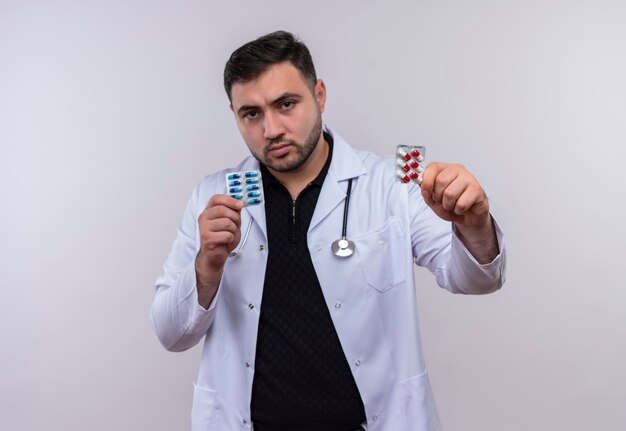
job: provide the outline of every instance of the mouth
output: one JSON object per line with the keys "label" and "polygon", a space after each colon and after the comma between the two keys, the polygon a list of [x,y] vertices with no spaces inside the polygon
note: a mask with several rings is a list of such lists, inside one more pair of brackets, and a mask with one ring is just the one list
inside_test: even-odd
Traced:
{"label": "mouth", "polygon": [[289,152],[290,146],[292,144],[286,143],[281,143],[276,145],[269,148],[268,147],[267,153],[268,153],[275,157],[280,157],[285,155]]}

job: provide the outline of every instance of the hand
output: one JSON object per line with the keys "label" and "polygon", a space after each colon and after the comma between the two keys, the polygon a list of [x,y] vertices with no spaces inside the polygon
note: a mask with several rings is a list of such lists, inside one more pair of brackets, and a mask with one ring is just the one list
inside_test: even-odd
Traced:
{"label": "hand", "polygon": [[223,268],[229,253],[237,247],[241,236],[241,210],[244,204],[238,200],[225,195],[214,195],[198,218],[198,222],[201,244],[200,250],[196,258],[195,264],[199,303],[207,309],[216,293],[220,282]]}
{"label": "hand", "polygon": [[482,264],[490,262],[499,254],[499,248],[492,219],[489,212],[489,204],[485,192],[476,179],[463,165],[433,162],[429,164],[425,170],[421,187],[424,199],[428,206],[442,219],[453,222],[456,226],[461,240],[478,262]]}
{"label": "hand", "polygon": [[421,188],[424,199],[428,206],[442,219],[453,222],[459,227],[482,229],[490,225],[489,204],[485,192],[476,179],[463,165],[434,162],[428,165],[424,172]]}

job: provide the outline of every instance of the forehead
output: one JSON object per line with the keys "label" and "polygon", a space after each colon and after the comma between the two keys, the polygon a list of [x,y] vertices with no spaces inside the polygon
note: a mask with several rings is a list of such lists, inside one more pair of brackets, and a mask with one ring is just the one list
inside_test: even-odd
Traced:
{"label": "forehead", "polygon": [[259,106],[265,104],[269,104],[278,98],[283,94],[288,93],[299,94],[303,96],[310,92],[309,88],[306,81],[298,69],[288,62],[284,62],[269,67],[267,70],[254,80],[234,83],[231,89],[232,106],[236,109],[240,106],[245,105],[252,105]]}

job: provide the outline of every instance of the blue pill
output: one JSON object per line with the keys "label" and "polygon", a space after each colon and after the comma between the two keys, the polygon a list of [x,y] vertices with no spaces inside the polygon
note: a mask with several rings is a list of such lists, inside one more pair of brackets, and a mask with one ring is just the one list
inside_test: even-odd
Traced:
{"label": "blue pill", "polygon": [[251,198],[253,199],[249,199],[248,202],[249,205],[254,204],[260,204],[262,202],[260,198]]}
{"label": "blue pill", "polygon": [[258,175],[259,174],[255,171],[247,171],[249,172],[245,172],[245,177],[249,178],[252,177],[257,177]]}
{"label": "blue pill", "polygon": [[231,173],[233,174],[229,174],[227,178],[230,180],[235,179],[239,179],[241,177],[239,173]]}
{"label": "blue pill", "polygon": [[229,182],[229,186],[236,186],[241,185],[241,181],[239,180],[234,180]]}
{"label": "blue pill", "polygon": [[231,197],[235,199],[241,199],[244,197],[240,194],[232,194]]}
{"label": "blue pill", "polygon": [[249,192],[247,193],[247,197],[260,197],[260,192],[256,191],[252,191],[254,192]]}
{"label": "blue pill", "polygon": [[259,185],[250,185],[246,187],[246,190],[251,191],[255,190],[259,190]]}
{"label": "blue pill", "polygon": [[242,188],[240,187],[233,187],[229,189],[229,193],[238,193],[242,191]]}
{"label": "blue pill", "polygon": [[259,181],[259,179],[257,178],[249,178],[245,180],[246,184],[257,184]]}

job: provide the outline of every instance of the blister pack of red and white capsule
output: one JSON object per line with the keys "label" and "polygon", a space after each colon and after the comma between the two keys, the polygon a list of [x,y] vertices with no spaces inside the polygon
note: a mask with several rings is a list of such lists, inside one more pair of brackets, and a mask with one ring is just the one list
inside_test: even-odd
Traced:
{"label": "blister pack of red and white capsule", "polygon": [[261,172],[257,170],[249,170],[251,171],[236,172],[232,172],[225,174],[226,180],[226,187],[228,196],[242,201],[245,206],[262,204],[264,202],[263,193],[263,187],[262,183]]}
{"label": "blister pack of red and white capsule", "polygon": [[396,164],[397,168],[396,173],[396,182],[403,183],[408,183],[413,182],[421,185],[423,178],[423,173],[425,166],[425,146],[414,146],[398,145],[396,151]]}

